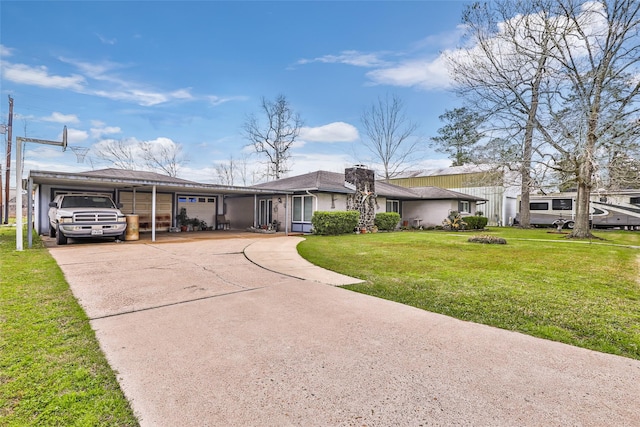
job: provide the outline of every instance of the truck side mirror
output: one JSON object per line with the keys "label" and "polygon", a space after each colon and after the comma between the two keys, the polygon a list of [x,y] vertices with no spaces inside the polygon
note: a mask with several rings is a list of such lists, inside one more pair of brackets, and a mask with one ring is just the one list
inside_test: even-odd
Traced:
{"label": "truck side mirror", "polygon": [[58,207],[56,202],[53,202],[53,201],[49,203],[49,207],[57,208]]}
{"label": "truck side mirror", "polygon": [[122,203],[116,203],[116,207],[119,209],[122,209],[123,205]]}

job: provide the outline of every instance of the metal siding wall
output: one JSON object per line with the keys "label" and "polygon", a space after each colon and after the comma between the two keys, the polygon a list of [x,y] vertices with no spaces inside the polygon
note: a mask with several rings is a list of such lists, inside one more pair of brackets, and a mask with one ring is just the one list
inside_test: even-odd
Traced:
{"label": "metal siding wall", "polygon": [[389,183],[396,185],[410,188],[415,187],[433,186],[447,189],[462,188],[472,188],[485,186],[498,180],[499,176],[495,173],[470,173],[468,174],[462,174],[444,175],[404,178],[391,179]]}
{"label": "metal siding wall", "polygon": [[507,222],[503,217],[503,199],[504,189],[501,187],[475,187],[471,188],[465,187],[463,188],[451,188],[452,191],[456,191],[462,193],[487,199],[484,205],[477,205],[476,210],[481,210],[488,219],[488,225],[496,226],[500,223],[503,225]]}

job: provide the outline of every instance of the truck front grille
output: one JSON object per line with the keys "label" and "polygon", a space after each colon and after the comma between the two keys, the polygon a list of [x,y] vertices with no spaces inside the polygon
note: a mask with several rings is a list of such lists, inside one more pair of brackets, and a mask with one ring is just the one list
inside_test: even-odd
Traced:
{"label": "truck front grille", "polygon": [[113,213],[76,213],[73,217],[73,221],[81,223],[84,222],[117,222],[117,214]]}

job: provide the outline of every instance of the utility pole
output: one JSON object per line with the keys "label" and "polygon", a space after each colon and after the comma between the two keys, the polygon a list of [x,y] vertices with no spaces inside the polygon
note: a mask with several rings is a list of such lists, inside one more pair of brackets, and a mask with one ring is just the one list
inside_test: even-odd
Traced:
{"label": "utility pole", "polygon": [[[8,136],[7,141],[6,167],[5,172],[6,172],[5,179],[5,211],[4,224],[8,224],[9,210],[10,188],[10,172],[11,156],[12,134],[13,106],[13,99],[9,94],[9,111],[7,131]],[[22,214],[21,207],[16,206],[16,214],[20,208],[20,215]],[[16,191],[20,191],[17,188]]]}

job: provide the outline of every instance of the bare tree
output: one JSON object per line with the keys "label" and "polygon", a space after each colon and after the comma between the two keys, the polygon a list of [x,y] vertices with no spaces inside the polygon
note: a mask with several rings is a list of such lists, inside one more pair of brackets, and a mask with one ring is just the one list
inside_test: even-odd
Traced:
{"label": "bare tree", "polygon": [[577,190],[575,225],[570,237],[583,238],[591,236],[589,225],[589,208],[591,192],[599,180],[599,175],[605,170],[609,152],[615,151],[616,147],[630,151],[637,148],[640,125],[638,121],[640,89],[640,45],[639,41],[640,15],[640,3],[636,0],[600,0],[583,4],[570,0],[556,0],[547,20],[553,20],[557,29],[553,36],[553,48],[550,52],[549,66],[559,78],[554,81],[555,85],[545,102],[545,114],[538,116],[536,126],[545,140],[547,150],[557,152],[562,158],[567,159],[576,182]]}
{"label": "bare tree", "polygon": [[[548,52],[551,46],[549,28],[538,14],[536,8],[545,2],[541,1],[535,5],[528,1],[499,0],[491,3],[476,3],[468,7],[463,14],[463,22],[467,28],[470,47],[457,50],[447,58],[452,74],[457,84],[457,90],[475,110],[491,120],[498,137],[491,139],[493,153],[508,153],[509,157],[500,159],[502,165],[511,168],[517,167],[521,177],[521,198],[520,226],[526,227],[530,226],[529,197],[533,181],[532,170],[535,119],[539,105],[540,92],[543,86]],[[504,143],[501,149],[496,149],[496,142]]]}
{"label": "bare tree", "polygon": [[183,153],[182,145],[167,138],[160,138],[152,142],[140,142],[139,145],[146,167],[151,170],[160,173],[173,177],[177,177],[180,169],[187,161]]}
{"label": "bare tree", "polygon": [[589,237],[589,204],[591,191],[605,167],[606,154],[612,146],[635,143],[638,110],[640,45],[638,38],[640,3],[634,0],[598,0],[586,3],[575,0],[548,0],[514,1],[499,0],[486,5],[471,5],[463,18],[470,29],[472,47],[451,55],[451,63],[462,94],[472,99],[477,107],[490,112],[495,129],[508,135],[504,140],[520,134],[523,139],[520,161],[522,176],[522,213],[528,214],[528,196],[533,180],[531,174],[535,167],[555,169],[566,178],[573,176],[577,187],[576,218],[571,237]]}
{"label": "bare tree", "polygon": [[102,140],[92,149],[98,159],[109,162],[113,167],[128,170],[135,170],[140,168],[136,159],[137,143],[133,143],[130,141],[119,139],[121,140]]}
{"label": "bare tree", "polygon": [[249,116],[244,124],[245,135],[256,153],[266,155],[268,162],[267,178],[280,179],[284,173],[288,172],[288,161],[291,155],[289,151],[299,135],[303,122],[299,115],[293,111],[285,96],[279,95],[275,101],[269,101],[262,97],[261,107],[266,123],[264,123],[254,115]]}
{"label": "bare tree", "polygon": [[235,176],[237,175],[237,171],[236,162],[233,158],[233,156],[230,156],[227,162],[223,162],[217,163],[214,167],[216,174],[216,178],[218,183],[225,185],[234,185]]}
{"label": "bare tree", "polygon": [[94,146],[92,150],[98,159],[108,162],[113,167],[128,170],[149,170],[177,178],[179,170],[187,161],[183,154],[181,144],[176,143],[167,138],[158,138],[157,140],[151,141],[138,141],[134,139],[118,140],[105,140],[101,141]]}
{"label": "bare tree", "polygon": [[420,142],[417,138],[413,138],[418,125],[412,122],[405,116],[403,101],[395,95],[388,95],[384,98],[380,98],[364,111],[361,118],[367,139],[362,142],[365,146],[382,165],[383,169],[382,177],[387,181],[396,176],[406,168],[412,156],[416,154],[417,148]]}

